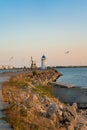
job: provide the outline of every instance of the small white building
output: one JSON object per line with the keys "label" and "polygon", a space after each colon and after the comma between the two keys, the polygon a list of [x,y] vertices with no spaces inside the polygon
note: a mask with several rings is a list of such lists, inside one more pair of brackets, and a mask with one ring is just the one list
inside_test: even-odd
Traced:
{"label": "small white building", "polygon": [[43,70],[47,68],[46,65],[46,58],[44,54],[41,58],[41,69]]}
{"label": "small white building", "polygon": [[3,66],[5,65],[0,65],[0,68],[1,70],[6,69],[13,69],[15,67],[7,65]]}

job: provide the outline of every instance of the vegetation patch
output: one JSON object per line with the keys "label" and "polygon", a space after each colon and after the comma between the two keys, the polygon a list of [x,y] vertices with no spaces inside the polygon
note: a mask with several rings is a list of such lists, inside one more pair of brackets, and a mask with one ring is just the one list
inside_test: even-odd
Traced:
{"label": "vegetation patch", "polygon": [[33,88],[32,89],[33,91],[38,93],[43,96],[44,95],[45,95],[49,97],[54,97],[52,93],[52,86],[43,86],[39,85],[41,86],[36,86]]}
{"label": "vegetation patch", "polygon": [[30,123],[30,130],[38,130],[38,128],[39,128],[37,124],[32,123],[31,125]]}
{"label": "vegetation patch", "polygon": [[33,76],[37,75],[37,71],[35,70],[32,71],[33,75]]}
{"label": "vegetation patch", "polygon": [[28,83],[24,81],[11,81],[8,83],[12,86],[22,87],[23,86],[28,86]]}
{"label": "vegetation patch", "polygon": [[26,117],[27,115],[27,110],[23,108],[21,108],[20,111],[20,116]]}

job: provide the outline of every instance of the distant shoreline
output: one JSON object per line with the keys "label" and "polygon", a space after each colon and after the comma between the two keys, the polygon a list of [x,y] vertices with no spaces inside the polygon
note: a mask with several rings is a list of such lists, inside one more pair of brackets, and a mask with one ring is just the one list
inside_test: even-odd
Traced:
{"label": "distant shoreline", "polygon": [[56,67],[52,67],[55,68],[87,68],[87,66],[54,66]]}

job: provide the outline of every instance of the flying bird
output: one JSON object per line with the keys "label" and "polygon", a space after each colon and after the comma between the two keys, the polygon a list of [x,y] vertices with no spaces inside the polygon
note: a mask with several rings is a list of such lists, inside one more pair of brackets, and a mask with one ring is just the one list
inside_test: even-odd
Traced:
{"label": "flying bird", "polygon": [[13,57],[10,57],[9,61],[10,61],[15,57],[11,56]]}
{"label": "flying bird", "polygon": [[67,54],[71,51],[66,51],[65,54]]}

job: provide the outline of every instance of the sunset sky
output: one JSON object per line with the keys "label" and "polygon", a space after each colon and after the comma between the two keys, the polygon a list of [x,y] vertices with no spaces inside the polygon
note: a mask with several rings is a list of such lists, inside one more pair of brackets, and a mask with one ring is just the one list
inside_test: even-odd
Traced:
{"label": "sunset sky", "polygon": [[[30,60],[31,56],[36,60],[37,66],[40,66],[40,61],[43,54],[47,57],[47,65],[49,66],[66,65],[87,65],[87,0],[0,0],[0,65],[8,65],[8,64],[16,66],[30,66]],[[69,53],[65,52],[69,51]]]}

